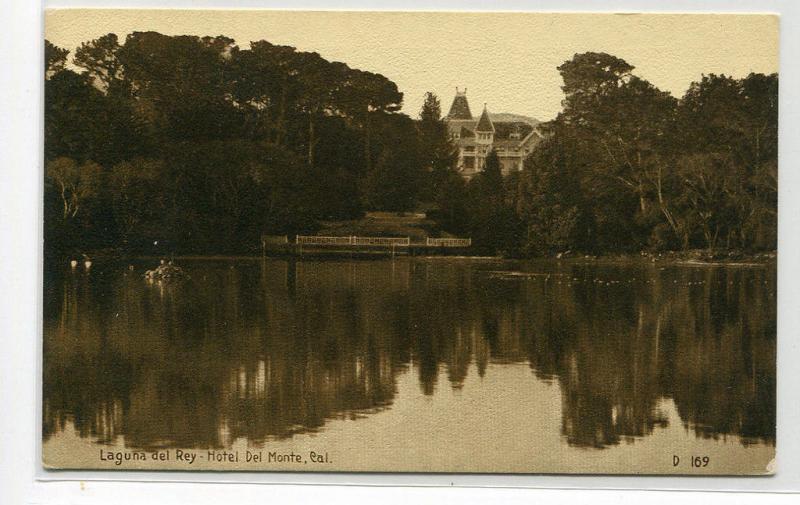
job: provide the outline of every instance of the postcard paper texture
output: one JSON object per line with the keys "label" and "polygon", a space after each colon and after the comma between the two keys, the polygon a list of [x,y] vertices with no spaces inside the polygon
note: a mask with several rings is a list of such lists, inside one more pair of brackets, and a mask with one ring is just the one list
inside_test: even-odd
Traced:
{"label": "postcard paper texture", "polygon": [[45,33],[42,459],[46,469],[765,475],[775,471],[777,220],[778,17],[769,15],[725,15],[129,10],[49,10]]}

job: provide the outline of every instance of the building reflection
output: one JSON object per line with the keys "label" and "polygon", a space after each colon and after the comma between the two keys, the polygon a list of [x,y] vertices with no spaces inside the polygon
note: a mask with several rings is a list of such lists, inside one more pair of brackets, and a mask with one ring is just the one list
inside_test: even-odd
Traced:
{"label": "building reflection", "polygon": [[329,419],[364,417],[393,405],[399,374],[415,373],[422,395],[438,394],[444,388],[461,388],[470,374],[486,375],[489,363],[528,363],[535,377],[560,386],[562,401],[559,415],[564,439],[571,445],[601,448],[642,437],[668,422],[658,404],[671,398],[683,423],[699,437],[739,436],[746,443],[775,441],[775,268],[670,268],[540,263],[521,264],[516,276],[493,271],[497,265],[442,260],[350,261],[288,261],[271,259],[249,263],[206,262],[187,265],[193,278],[183,285],[147,286],[139,274],[120,268],[95,269],[92,273],[45,273],[44,432],[46,438],[72,422],[81,436],[109,442],[122,435],[129,447],[226,447],[239,437],[257,443],[321,429]]}

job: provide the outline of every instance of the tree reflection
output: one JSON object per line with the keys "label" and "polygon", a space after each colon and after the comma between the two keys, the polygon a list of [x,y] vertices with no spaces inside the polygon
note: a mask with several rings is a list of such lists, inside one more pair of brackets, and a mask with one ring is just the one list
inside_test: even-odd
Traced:
{"label": "tree reflection", "polygon": [[46,272],[44,366],[44,433],[47,438],[71,421],[80,435],[108,442],[121,435],[131,447],[226,447],[240,437],[256,443],[322,428],[329,419],[362,417],[392,405],[398,376],[410,369],[417,375],[422,394],[431,395],[443,387],[460,388],[473,373],[482,378],[503,363],[527,362],[538,379],[560,385],[562,432],[568,444],[600,448],[644,436],[668,422],[658,404],[672,398],[684,425],[702,437],[740,436],[744,442],[775,440],[775,353],[776,315],[774,267],[757,268],[620,266],[567,263],[530,263],[502,266],[522,269],[517,276],[492,271],[497,265],[403,259],[395,261],[285,261],[189,263],[191,281],[182,285],[147,285],[137,273],[110,264],[90,274]]}

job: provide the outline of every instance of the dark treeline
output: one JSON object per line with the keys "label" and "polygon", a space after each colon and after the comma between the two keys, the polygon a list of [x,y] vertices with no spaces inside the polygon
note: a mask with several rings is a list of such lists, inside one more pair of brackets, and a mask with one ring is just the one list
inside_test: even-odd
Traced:
{"label": "dark treeline", "polygon": [[[497,158],[490,154],[484,171],[468,185],[466,199],[444,202],[445,206],[466,204],[450,214],[462,217],[457,226],[472,233],[477,243],[520,256],[549,255],[568,251],[601,254],[694,249],[754,251],[775,250],[777,243],[778,153],[778,75],[752,74],[741,80],[719,75],[708,75],[693,84],[680,100],[633,74],[633,67],[619,58],[601,53],[584,53],[558,67],[564,82],[563,110],[556,119],[541,126],[546,136],[529,157],[522,172],[510,174],[503,180]],[[465,191],[460,181],[454,181],[450,195]]]}
{"label": "dark treeline", "polygon": [[72,60],[79,73],[67,67],[68,51],[46,42],[45,77],[46,238],[49,252],[70,252],[105,247],[147,251],[158,240],[164,251],[239,251],[258,246],[260,233],[280,234],[313,231],[318,221],[359,218],[365,209],[403,211],[414,209],[429,184],[433,168],[449,166],[452,152],[435,143],[445,139],[436,99],[429,96],[428,106],[438,109],[417,121],[399,113],[403,96],[394,83],[381,75],[358,70],[319,56],[263,41],[252,42],[246,51],[226,37],[165,36],[154,32],[136,32],[121,43],[113,33],[80,45]]}
{"label": "dark treeline", "polygon": [[[692,84],[679,100],[632,73],[633,67],[620,59],[603,53],[584,53],[558,67],[564,81],[563,109],[556,119],[545,125],[546,138],[526,161],[523,173],[507,181],[502,208],[513,212],[489,211],[501,216],[491,228],[511,234],[504,242],[524,255],[551,254],[569,250],[595,253],[701,249],[718,250],[775,250],[777,241],[777,197],[778,75],[752,74],[741,80],[711,74]],[[510,224],[504,216],[516,215],[517,225]]]}
{"label": "dark treeline", "polygon": [[524,171],[503,177],[497,157],[490,153],[485,171],[467,183],[452,169],[454,158],[438,98],[430,92],[417,120],[400,113],[403,95],[388,78],[262,40],[243,50],[227,37],[166,36],[153,32],[134,32],[121,42],[113,33],[80,45],[68,66],[69,51],[45,43],[45,236],[47,254],[57,256],[106,247],[139,252],[245,252],[257,247],[259,234],[313,233],[323,220],[357,219],[367,210],[426,210],[442,232],[471,236],[478,252],[529,256],[568,251],[598,253],[699,248],[774,250],[777,231],[777,75],[752,74],[741,80],[711,74],[696,82],[679,101],[633,74],[633,67],[612,55],[589,53],[578,55],[560,67],[566,96],[560,116],[543,126],[547,137],[526,161]]}

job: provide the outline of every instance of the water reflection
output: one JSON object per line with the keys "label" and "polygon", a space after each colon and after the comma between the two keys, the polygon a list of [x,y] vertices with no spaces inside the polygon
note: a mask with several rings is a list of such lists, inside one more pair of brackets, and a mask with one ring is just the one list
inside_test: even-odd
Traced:
{"label": "water reflection", "polygon": [[[528,363],[538,380],[559,384],[562,401],[559,412],[564,441],[570,445],[600,448],[645,436],[669,421],[658,405],[671,398],[686,428],[699,437],[740,436],[743,442],[775,443],[775,381],[776,287],[774,267],[744,268],[573,264],[549,262],[509,263],[400,259],[393,261],[252,261],[186,262],[192,280],[176,286],[147,285],[140,274],[121,265],[94,265],[92,272],[46,271],[44,345],[44,434],[46,439],[72,422],[80,435],[108,443],[122,434],[128,447],[227,447],[239,437],[257,443],[321,429],[329,419],[366,416],[392,406],[399,374],[416,374],[421,395],[436,395],[445,388],[459,389],[470,374],[486,375],[488,363]],[[436,383],[446,375],[448,384]]]}

